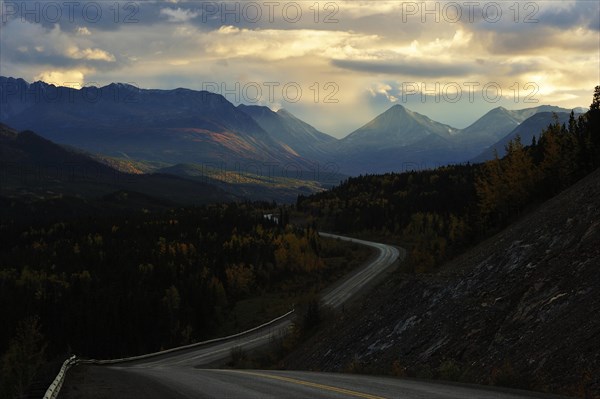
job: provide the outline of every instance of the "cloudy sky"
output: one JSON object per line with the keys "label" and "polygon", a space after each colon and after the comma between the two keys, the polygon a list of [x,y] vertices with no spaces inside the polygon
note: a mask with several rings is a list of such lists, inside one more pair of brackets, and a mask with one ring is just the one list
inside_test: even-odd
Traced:
{"label": "cloudy sky", "polygon": [[24,78],[29,81],[42,80],[59,85],[104,85],[114,82],[127,82],[142,88],[168,89],[182,87],[220,92],[234,103],[266,105],[274,109],[283,107],[327,133],[341,138],[396,103],[456,127],[465,127],[488,110],[501,105],[512,110],[546,104],[574,107],[589,105],[594,85],[600,84],[600,1],[429,1],[425,2],[377,1],[260,1],[226,2],[142,1],[122,2],[4,1],[0,1],[0,75]]}

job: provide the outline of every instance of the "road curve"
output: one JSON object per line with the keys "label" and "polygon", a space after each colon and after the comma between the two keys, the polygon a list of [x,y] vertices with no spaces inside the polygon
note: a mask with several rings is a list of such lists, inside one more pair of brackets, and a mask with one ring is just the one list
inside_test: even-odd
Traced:
{"label": "road curve", "polygon": [[396,248],[392,246],[380,243],[346,237],[328,233],[320,232],[319,234],[324,237],[338,239],[353,242],[373,248],[377,251],[377,256],[367,264],[344,279],[322,297],[322,304],[336,308],[344,303],[370,282],[392,265],[398,259],[404,259],[405,255],[405,250]]}

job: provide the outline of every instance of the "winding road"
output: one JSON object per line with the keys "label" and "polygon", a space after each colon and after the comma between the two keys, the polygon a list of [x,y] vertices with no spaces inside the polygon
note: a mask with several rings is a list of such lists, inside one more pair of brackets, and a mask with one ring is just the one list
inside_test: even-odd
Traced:
{"label": "winding road", "polygon": [[[228,338],[210,341],[203,345],[194,345],[166,352],[132,358],[126,362],[120,361],[102,362],[109,364],[119,364],[124,366],[137,368],[194,367],[211,365],[221,362],[225,362],[229,357],[233,348],[240,348],[247,351],[266,345],[286,333],[291,326],[295,315],[293,311],[277,320],[244,333]],[[371,247],[376,250],[376,255],[362,266],[336,284],[325,293],[321,299],[322,304],[330,307],[337,308],[354,296],[369,283],[393,265],[400,258],[405,256],[404,251],[388,245],[326,233],[319,233],[323,237],[353,242]]]}
{"label": "winding road", "polygon": [[406,254],[404,249],[399,249],[389,245],[326,233],[320,231],[320,235],[327,238],[339,239],[360,244],[374,248],[377,252],[376,258],[369,261],[362,267],[348,276],[323,295],[322,299],[322,303],[327,306],[337,308],[346,302],[377,277],[379,276],[399,259],[403,260]]}
{"label": "winding road", "polygon": [[[93,364],[109,364],[101,367],[90,365],[87,373],[89,378],[83,378],[83,383],[68,378],[60,397],[71,398],[75,397],[132,399],[137,397],[154,398],[246,398],[250,399],[287,398],[355,398],[378,399],[387,398],[426,399],[528,399],[534,397],[527,394],[497,392],[475,387],[455,386],[436,383],[379,377],[325,373],[281,371],[237,370],[206,369],[207,366],[225,362],[229,357],[233,348],[241,348],[246,351],[267,345],[290,328],[294,315],[291,311],[277,320],[242,334],[164,353],[153,354],[125,361],[89,362]],[[376,255],[368,262],[328,290],[322,297],[321,302],[325,305],[338,308],[355,296],[364,288],[405,256],[405,251],[388,245],[325,233],[319,233],[324,237],[350,241],[369,246],[376,250]],[[94,372],[98,386],[79,386],[94,380]]]}

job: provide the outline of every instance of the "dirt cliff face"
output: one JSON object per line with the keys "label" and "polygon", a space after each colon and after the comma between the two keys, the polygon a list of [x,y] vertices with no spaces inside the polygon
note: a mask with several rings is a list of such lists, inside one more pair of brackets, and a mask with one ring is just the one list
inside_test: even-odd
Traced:
{"label": "dirt cliff face", "polygon": [[361,303],[339,315],[302,347],[286,359],[284,367],[336,371],[361,371],[434,378],[441,378],[526,388],[600,399],[600,169],[576,184],[505,230],[446,265],[435,275],[399,275],[373,291]]}

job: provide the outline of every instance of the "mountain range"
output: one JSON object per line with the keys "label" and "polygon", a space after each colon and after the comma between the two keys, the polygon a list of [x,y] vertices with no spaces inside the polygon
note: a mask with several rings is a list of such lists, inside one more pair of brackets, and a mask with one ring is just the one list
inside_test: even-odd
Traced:
{"label": "mountain range", "polygon": [[19,130],[32,130],[57,143],[66,144],[102,154],[173,163],[178,162],[208,163],[218,165],[225,163],[231,168],[237,163],[253,162],[280,163],[284,164],[294,162],[305,168],[307,162],[275,140],[247,114],[239,110],[222,96],[208,92],[184,89],[166,90],[145,90],[123,84],[113,84],[102,87],[85,87],[79,90],[65,87],[57,87],[42,82],[28,83],[21,79],[0,78],[0,93],[3,109],[0,115],[0,121]]}
{"label": "mountain range", "polygon": [[[85,87],[79,90],[51,85],[43,82],[29,83],[22,79],[0,77],[0,121],[18,130],[32,130],[49,140],[113,158],[157,163],[169,173],[176,171],[179,176],[190,167],[170,168],[177,165],[199,165],[209,169],[236,170],[262,177],[290,178],[335,184],[346,175],[353,175],[428,168],[446,164],[490,160],[495,150],[502,156],[505,143],[519,135],[526,144],[557,116],[560,121],[566,121],[571,110],[547,105],[518,110],[510,110],[500,107],[493,109],[464,129],[457,129],[396,104],[341,140],[321,132],[282,108],[276,112],[265,106],[234,105],[218,94],[181,88],[170,90],[140,89],[131,85],[115,83],[102,87]],[[576,114],[586,110],[576,109]]]}
{"label": "mountain range", "polygon": [[0,123],[0,192],[2,197],[15,198],[52,199],[67,196],[83,199],[96,199],[109,196],[113,198],[117,192],[122,199],[128,198],[129,194],[139,197],[137,203],[141,202],[164,206],[168,204],[195,204],[238,200],[239,198],[206,182],[196,182],[172,175],[155,173],[141,174],[124,173],[105,164],[80,151],[72,150],[56,144],[30,131],[18,132]]}
{"label": "mountain range", "polygon": [[177,205],[186,205],[247,200],[294,202],[299,194],[307,195],[323,190],[324,186],[313,180],[266,176],[240,171],[235,172],[197,164],[178,164],[171,166],[167,164],[129,161],[92,154],[63,145],[59,145],[28,130],[20,132],[0,123],[0,198],[15,198],[39,200],[51,200],[67,197],[86,202],[101,200],[101,206],[125,205],[149,208],[162,208]]}

